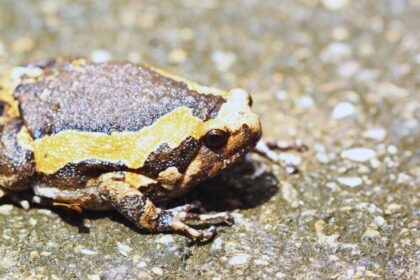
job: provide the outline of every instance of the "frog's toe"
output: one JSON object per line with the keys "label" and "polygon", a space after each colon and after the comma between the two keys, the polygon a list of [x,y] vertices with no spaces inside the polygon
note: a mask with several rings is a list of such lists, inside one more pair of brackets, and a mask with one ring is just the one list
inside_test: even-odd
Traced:
{"label": "frog's toe", "polygon": [[234,219],[230,214],[223,212],[219,212],[221,213],[209,214],[200,214],[188,213],[185,218],[184,222],[191,225],[201,225],[199,226],[225,224],[231,227],[234,223]]}
{"label": "frog's toe", "polygon": [[271,140],[266,140],[262,139],[264,140],[260,140],[254,150],[258,154],[268,159],[278,165],[284,168],[287,173],[291,174],[295,174],[299,172],[299,170],[297,166],[291,163],[284,161],[276,151],[281,151],[279,152],[293,150],[300,152],[308,151],[308,146],[300,140],[295,141],[289,144],[285,143],[281,141]]}
{"label": "frog's toe", "polygon": [[188,204],[167,210],[165,211],[171,215],[174,220],[178,220],[190,225],[197,225],[204,226],[209,225],[226,224],[230,226],[233,225],[234,221],[233,217],[230,214],[223,212],[211,214],[204,214],[190,213],[191,210],[196,209],[200,209],[202,213],[204,210],[202,207],[200,202],[197,201],[190,204]]}
{"label": "frog's toe", "polygon": [[273,150],[284,151],[288,151],[293,150],[299,152],[304,152],[309,150],[308,146],[304,141],[300,140],[299,139],[291,142],[287,142],[278,140],[274,140],[262,139],[258,144],[259,146],[263,145],[267,146],[268,149]]}
{"label": "frog's toe", "polygon": [[189,237],[195,239],[205,239],[209,240],[213,238],[217,233],[216,227],[212,226],[207,229],[203,230],[196,229],[188,225],[182,221],[177,219],[179,218],[177,217],[170,217],[172,218],[167,218],[164,220],[159,221],[159,227],[164,231],[170,231],[184,234]]}
{"label": "frog's toe", "polygon": [[202,210],[202,205],[200,201],[193,201],[193,202],[177,207],[173,208],[167,211],[173,212],[171,213],[188,212],[192,210],[197,209]]}
{"label": "frog's toe", "polygon": [[[217,233],[215,225],[224,224],[233,225],[234,221],[233,217],[229,214],[224,212],[212,214],[205,214],[189,213],[189,210],[197,208],[191,206],[198,206],[201,204],[189,204],[164,211],[160,215],[158,222],[159,228],[164,231],[172,231],[184,234],[195,239],[210,239]],[[208,227],[207,229],[203,230],[193,228],[193,226],[204,227]]]}

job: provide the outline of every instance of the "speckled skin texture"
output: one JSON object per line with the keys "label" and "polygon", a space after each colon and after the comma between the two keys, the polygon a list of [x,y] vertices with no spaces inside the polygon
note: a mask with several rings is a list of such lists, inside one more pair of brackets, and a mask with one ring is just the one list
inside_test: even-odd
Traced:
{"label": "speckled skin texture", "polygon": [[157,119],[179,107],[185,106],[192,109],[194,115],[205,121],[216,116],[220,106],[225,102],[221,96],[204,95],[187,89],[186,84],[164,77],[143,66],[120,62],[96,64],[83,60],[66,60],[62,61],[55,61],[45,64],[43,77],[37,82],[19,86],[14,94],[20,104],[20,109],[25,122],[35,139],[70,129],[74,130],[106,133],[128,131],[138,131],[144,127],[152,125]]}

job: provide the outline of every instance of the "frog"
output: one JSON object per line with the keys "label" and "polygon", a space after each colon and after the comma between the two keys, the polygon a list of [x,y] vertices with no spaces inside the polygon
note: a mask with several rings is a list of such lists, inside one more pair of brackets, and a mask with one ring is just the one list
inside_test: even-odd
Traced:
{"label": "frog", "polygon": [[57,58],[15,67],[0,77],[0,190],[11,197],[29,190],[33,193],[32,202],[66,208],[81,212],[85,210],[97,211],[115,209],[139,229],[150,232],[171,232],[183,234],[191,238],[209,240],[215,236],[218,224],[232,225],[234,221],[231,214],[225,212],[215,213],[196,212],[203,208],[198,201],[168,209],[159,207],[160,203],[184,196],[190,189],[211,178],[240,161],[249,153],[255,152],[279,164],[293,174],[297,168],[280,160],[274,150],[305,149],[302,143],[283,144],[279,141],[269,141],[262,139],[260,117],[252,111],[252,99],[250,94],[239,88],[226,91],[200,85],[150,65],[116,61],[98,63],[85,58]]}

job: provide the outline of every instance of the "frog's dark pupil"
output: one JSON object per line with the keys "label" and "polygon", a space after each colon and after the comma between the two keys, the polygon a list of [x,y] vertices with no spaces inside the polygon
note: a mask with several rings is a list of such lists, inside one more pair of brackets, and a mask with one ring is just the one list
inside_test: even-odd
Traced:
{"label": "frog's dark pupil", "polygon": [[207,147],[214,148],[219,148],[224,145],[227,141],[228,136],[226,132],[222,130],[216,129],[215,129],[208,131],[205,137],[205,143]]}

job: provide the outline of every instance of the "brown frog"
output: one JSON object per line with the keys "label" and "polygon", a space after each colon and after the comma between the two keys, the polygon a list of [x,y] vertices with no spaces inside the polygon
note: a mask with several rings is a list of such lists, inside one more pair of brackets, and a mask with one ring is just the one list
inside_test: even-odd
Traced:
{"label": "brown frog", "polygon": [[[234,222],[228,213],[200,214],[190,212],[199,205],[194,203],[167,210],[158,208],[155,203],[183,195],[192,187],[204,180],[213,177],[242,158],[249,152],[255,151],[282,165],[291,173],[297,169],[280,161],[272,149],[306,149],[299,143],[283,146],[276,142],[261,141],[261,128],[258,116],[251,111],[252,99],[243,89],[236,89],[226,92],[212,88],[201,86],[153,67],[122,62],[95,63],[82,59],[60,59],[18,67],[4,74],[0,81],[0,187],[7,195],[30,189],[34,192],[34,202],[46,202],[80,211],[84,209],[98,210],[115,209],[140,228],[152,232],[178,232],[193,238],[210,239],[216,233],[214,225]],[[206,230],[196,229],[190,225],[208,226]]]}

